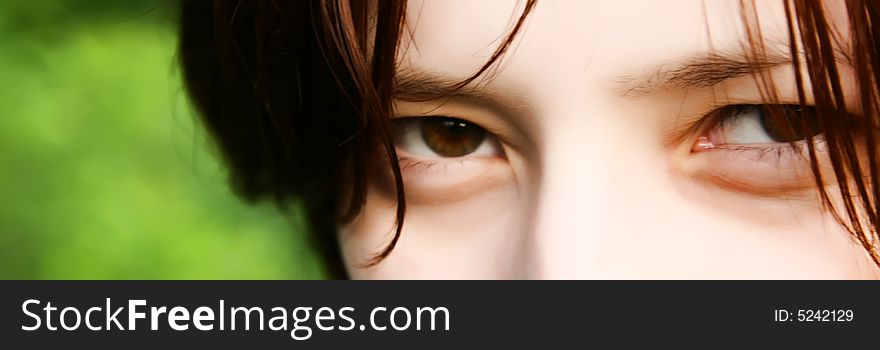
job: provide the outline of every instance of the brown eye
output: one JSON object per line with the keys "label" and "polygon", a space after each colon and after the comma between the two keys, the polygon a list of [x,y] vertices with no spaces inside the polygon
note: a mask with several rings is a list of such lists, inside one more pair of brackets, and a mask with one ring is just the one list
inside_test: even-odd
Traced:
{"label": "brown eye", "polygon": [[785,143],[801,141],[807,138],[820,135],[823,131],[820,126],[818,116],[813,106],[807,106],[779,104],[775,105],[729,105],[715,110],[711,115],[714,127],[701,136],[694,146],[694,150],[707,149],[725,145],[744,145]]}
{"label": "brown eye", "polygon": [[462,119],[443,116],[428,116],[426,117],[402,117],[394,118],[390,121],[394,134],[396,148],[409,156],[420,157],[424,159],[471,157],[494,157],[504,155],[500,143],[494,135],[479,125]]}
{"label": "brown eye", "polygon": [[802,107],[798,105],[765,105],[761,106],[752,106],[760,116],[761,123],[768,136],[775,142],[792,142],[804,140],[808,137],[817,135],[821,133],[817,114],[814,108],[809,106]]}
{"label": "brown eye", "polygon": [[418,127],[422,138],[426,146],[431,150],[437,154],[444,157],[459,157],[471,154],[477,150],[486,138],[486,132],[483,128],[460,119],[444,117],[432,117],[428,118],[422,118]]}
{"label": "brown eye", "polygon": [[[766,105],[732,105],[726,106],[714,112],[718,119],[720,127],[725,131],[727,143],[745,144],[754,143],[781,143],[801,141],[810,136],[815,136],[822,133],[814,106],[802,106],[791,104],[768,104]],[[757,142],[763,138],[763,142]]]}

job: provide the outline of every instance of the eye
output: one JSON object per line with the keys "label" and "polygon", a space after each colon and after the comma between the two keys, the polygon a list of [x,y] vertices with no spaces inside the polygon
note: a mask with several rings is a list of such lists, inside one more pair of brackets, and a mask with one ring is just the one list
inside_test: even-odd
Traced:
{"label": "eye", "polygon": [[795,193],[804,193],[816,187],[804,145],[809,139],[815,147],[816,157],[825,158],[823,132],[815,107],[790,104],[740,104],[721,107],[705,116],[703,130],[691,149],[693,169],[692,175],[696,178],[708,180],[712,183],[734,191],[754,195],[777,198],[788,198]]}
{"label": "eye", "polygon": [[436,158],[457,158],[476,155],[492,156],[500,153],[500,146],[495,138],[483,128],[473,123],[457,118],[439,117],[412,117],[396,118],[391,121],[397,146],[400,150],[418,156]]}
{"label": "eye", "polygon": [[487,193],[496,191],[514,183],[512,169],[509,165],[508,154],[499,138],[482,126],[468,120],[440,115],[440,116],[397,117],[390,120],[394,136],[401,174],[406,187],[406,198],[414,205],[437,205],[443,203],[452,203],[471,198],[480,193]]}
{"label": "eye", "polygon": [[714,127],[700,137],[695,145],[693,150],[708,149],[719,147],[798,142],[821,134],[821,130],[815,109],[810,106],[779,104],[775,105],[729,105],[716,110],[710,114],[710,121]]}

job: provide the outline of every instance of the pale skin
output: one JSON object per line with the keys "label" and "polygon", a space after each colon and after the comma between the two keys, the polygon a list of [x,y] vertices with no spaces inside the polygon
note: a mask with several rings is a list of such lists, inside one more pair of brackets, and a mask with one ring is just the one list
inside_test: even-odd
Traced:
{"label": "pale skin", "polygon": [[[341,247],[350,277],[360,279],[864,279],[880,277],[880,271],[840,225],[821,206],[806,161],[772,141],[748,111],[724,128],[694,128],[710,112],[731,104],[756,105],[764,103],[754,77],[744,72],[722,79],[695,81],[699,72],[686,73],[712,53],[723,53],[723,60],[712,65],[735,72],[745,39],[738,1],[677,0],[673,1],[584,1],[540,0],[494,75],[448,99],[418,102],[396,101],[396,118],[453,117],[485,130],[487,135],[472,153],[446,158],[425,145],[422,133],[405,133],[398,145],[407,202],[404,230],[394,251],[377,266],[364,266],[371,256],[381,250],[394,232],[395,199],[378,178],[373,180],[363,212],[352,222],[339,227]],[[519,15],[523,4],[516,1],[427,0],[408,3],[408,29],[400,48],[400,70],[412,89],[401,93],[422,97],[431,84],[463,80],[481,68]],[[787,53],[787,27],[782,2],[758,0],[761,30],[769,45]],[[797,103],[792,67],[782,56],[767,69],[778,88],[780,102]]]}

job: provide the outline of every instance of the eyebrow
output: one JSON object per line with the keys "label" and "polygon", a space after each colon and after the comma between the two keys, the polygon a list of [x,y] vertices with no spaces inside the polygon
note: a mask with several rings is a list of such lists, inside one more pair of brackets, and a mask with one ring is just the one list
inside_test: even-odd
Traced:
{"label": "eyebrow", "polygon": [[420,71],[416,71],[409,69],[404,69],[395,76],[394,98],[408,101],[416,101],[421,102],[451,97],[456,98],[462,98],[470,100],[480,100],[484,101],[499,100],[498,96],[494,96],[485,89],[470,84],[459,88],[452,88],[461,82],[451,78]]}
{"label": "eyebrow", "polygon": [[702,54],[669,64],[663,64],[647,70],[642,74],[637,76],[619,76],[613,82],[622,95],[632,97],[645,95],[660,91],[681,90],[692,88],[708,88],[719,84],[727,80],[749,75],[757,74],[767,70],[792,63],[791,56],[777,51],[769,49],[759,55],[749,55],[742,51],[716,52]]}
{"label": "eyebrow", "polygon": [[[766,46],[757,53],[751,54],[748,48],[742,47],[736,50],[703,53],[692,56],[683,60],[657,66],[652,69],[648,69],[642,74],[638,76],[620,76],[613,81],[617,88],[623,96],[637,97],[661,91],[680,90],[691,88],[708,88],[719,84],[727,80],[750,75],[755,75],[780,66],[793,64],[791,53],[785,49],[789,47],[776,42]],[[848,53],[839,47],[833,47],[836,62],[848,66],[853,66],[852,60]],[[805,53],[799,52],[799,62],[806,62]]]}

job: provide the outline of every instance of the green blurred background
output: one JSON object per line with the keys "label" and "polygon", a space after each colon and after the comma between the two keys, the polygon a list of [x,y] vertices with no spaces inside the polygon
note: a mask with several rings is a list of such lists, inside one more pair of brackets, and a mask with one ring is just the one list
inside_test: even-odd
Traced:
{"label": "green blurred background", "polygon": [[5,0],[0,3],[0,231],[0,279],[280,279],[321,278],[326,275],[303,237],[295,214],[283,215],[269,205],[250,206],[241,202],[227,189],[224,170],[211,151],[210,143],[192,113],[180,84],[180,75],[176,65],[176,3],[172,0]]}

